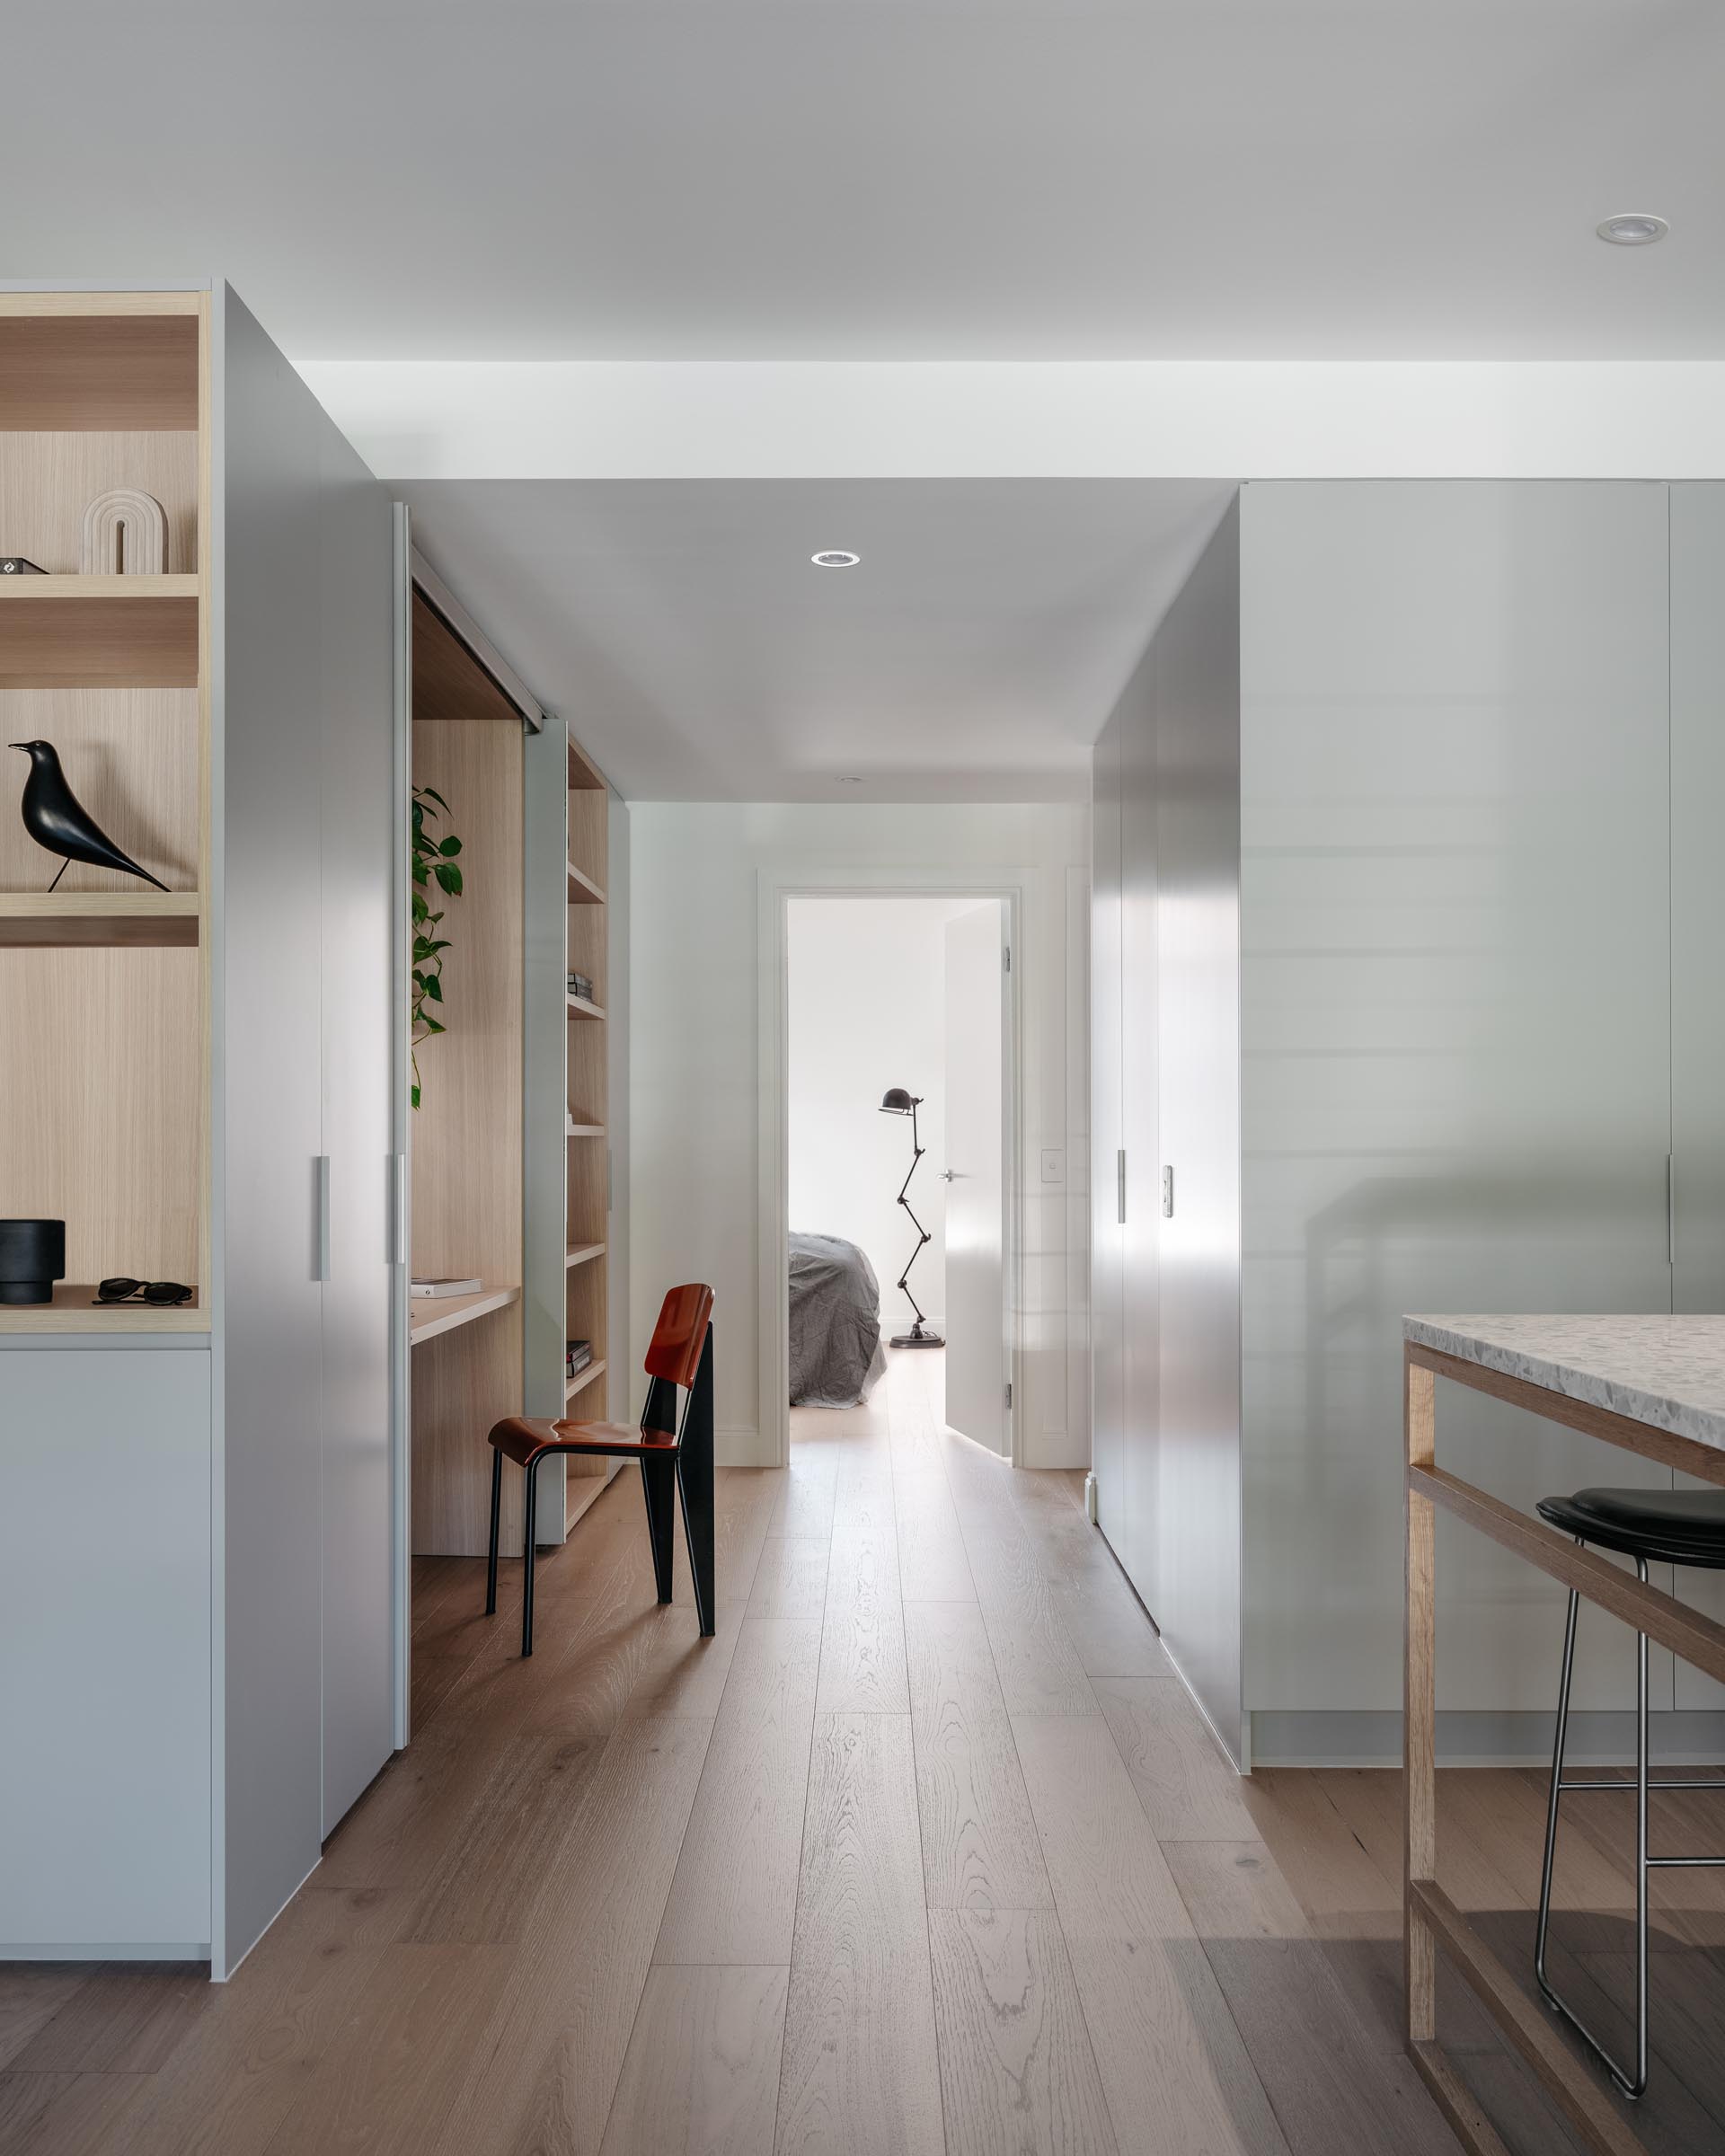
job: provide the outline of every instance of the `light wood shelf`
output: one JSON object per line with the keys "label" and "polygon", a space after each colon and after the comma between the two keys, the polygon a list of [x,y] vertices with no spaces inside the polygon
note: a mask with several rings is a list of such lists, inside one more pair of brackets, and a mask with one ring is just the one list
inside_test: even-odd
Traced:
{"label": "light wood shelf", "polygon": [[576,1018],[603,1021],[606,1015],[604,1009],[587,999],[570,994],[566,998],[569,1016],[572,1019]]}
{"label": "light wood shelf", "polygon": [[0,687],[10,690],[91,687],[186,688],[199,685],[199,578],[193,575],[158,576],[27,577],[0,579]]}
{"label": "light wood shelf", "polygon": [[571,1119],[566,1126],[565,1135],[569,1138],[605,1137],[606,1131],[606,1125],[596,1123],[576,1123]]}
{"label": "light wood shelf", "polygon": [[518,1303],[521,1292],[518,1286],[484,1286],[476,1294],[462,1296],[411,1298],[410,1343],[414,1346]]}
{"label": "light wood shelf", "polygon": [[593,1261],[604,1256],[607,1247],[605,1241],[600,1241],[579,1245],[570,1246],[566,1253],[565,1265],[568,1269]]}
{"label": "light wood shelf", "polygon": [[194,573],[163,574],[17,575],[0,579],[0,602],[15,605],[29,600],[81,601],[87,602],[118,598],[146,600],[196,599],[199,593],[199,578]]}
{"label": "light wood shelf", "polygon": [[115,891],[111,892],[0,892],[0,947],[196,947],[199,938],[201,901],[197,892]]}
{"label": "light wood shelf", "polygon": [[571,862],[567,864],[569,904],[604,906],[606,902],[606,893],[595,881]]}
{"label": "light wood shelf", "polygon": [[604,1375],[606,1366],[605,1359],[600,1357],[590,1362],[572,1378],[566,1382],[564,1397],[566,1401]]}
{"label": "light wood shelf", "polygon": [[606,790],[606,782],[597,767],[588,757],[571,736],[568,745],[568,785],[571,791],[594,791],[604,793]]}
{"label": "light wood shelf", "polygon": [[47,1304],[0,1304],[0,1333],[208,1333],[210,1319],[196,1296],[190,1304],[154,1307],[137,1303],[94,1307],[95,1284],[60,1282],[54,1286],[52,1302]]}

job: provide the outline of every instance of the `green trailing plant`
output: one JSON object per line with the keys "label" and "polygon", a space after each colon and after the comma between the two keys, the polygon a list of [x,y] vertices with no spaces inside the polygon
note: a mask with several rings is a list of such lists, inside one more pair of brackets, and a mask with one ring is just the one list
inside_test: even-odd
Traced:
{"label": "green trailing plant", "polygon": [[462,852],[462,840],[450,832],[440,836],[430,827],[449,815],[448,804],[434,788],[416,786],[412,791],[412,882],[411,1105],[417,1110],[422,1100],[417,1050],[421,1044],[447,1029],[429,1006],[443,1004],[442,967],[452,940],[438,933],[445,912],[430,908],[429,893],[434,883],[440,893],[455,898],[463,896],[463,872],[456,859]]}

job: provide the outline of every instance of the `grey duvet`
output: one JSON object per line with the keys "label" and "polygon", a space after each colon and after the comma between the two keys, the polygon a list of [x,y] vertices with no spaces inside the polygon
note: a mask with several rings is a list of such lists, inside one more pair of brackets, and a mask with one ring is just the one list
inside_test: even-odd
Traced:
{"label": "grey duvet", "polygon": [[792,1405],[841,1409],[860,1404],[886,1367],[881,1346],[878,1282],[867,1258],[854,1243],[831,1236],[794,1232],[789,1235],[789,1395]]}

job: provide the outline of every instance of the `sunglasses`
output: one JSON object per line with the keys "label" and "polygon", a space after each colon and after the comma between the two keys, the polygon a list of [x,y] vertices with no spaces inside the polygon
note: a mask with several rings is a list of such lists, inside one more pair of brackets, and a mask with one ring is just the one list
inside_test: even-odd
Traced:
{"label": "sunglasses", "polygon": [[98,1284],[93,1303],[98,1305],[119,1303],[136,1300],[146,1304],[163,1306],[183,1304],[192,1299],[195,1290],[181,1284],[165,1281],[146,1282],[123,1277],[104,1278]]}

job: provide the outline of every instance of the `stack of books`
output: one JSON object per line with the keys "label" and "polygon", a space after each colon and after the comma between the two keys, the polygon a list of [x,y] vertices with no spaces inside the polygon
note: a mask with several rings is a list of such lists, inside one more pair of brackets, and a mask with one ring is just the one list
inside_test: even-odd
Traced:
{"label": "stack of books", "polygon": [[575,971],[569,971],[567,977],[568,993],[588,1002],[593,1002],[593,983],[588,976]]}
{"label": "stack of books", "polygon": [[575,1339],[567,1341],[566,1348],[567,1359],[566,1378],[572,1379],[592,1361],[591,1343],[584,1339]]}

